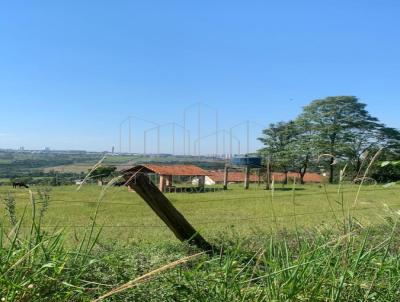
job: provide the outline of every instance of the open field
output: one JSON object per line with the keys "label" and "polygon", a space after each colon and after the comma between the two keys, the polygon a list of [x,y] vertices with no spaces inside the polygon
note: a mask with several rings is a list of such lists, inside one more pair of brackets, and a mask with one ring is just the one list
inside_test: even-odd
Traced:
{"label": "open field", "polygon": [[[208,236],[214,236],[220,232],[230,230],[244,237],[259,232],[269,232],[277,230],[287,230],[292,231],[298,228],[306,228],[330,229],[340,226],[348,209],[361,225],[366,226],[384,222],[389,213],[388,207],[395,211],[400,210],[400,188],[396,186],[385,188],[381,186],[366,186],[362,188],[358,201],[353,208],[359,186],[344,185],[338,195],[338,185],[318,186],[314,185],[297,186],[294,192],[290,186],[283,188],[279,185],[273,193],[253,185],[249,191],[245,191],[239,186],[231,186],[229,190],[209,193],[171,193],[167,195],[174,204],[200,232]],[[128,192],[126,188],[111,187],[101,201],[96,224],[103,227],[101,238],[105,240],[111,238],[125,243],[135,241],[174,240],[174,237],[162,222],[136,194]],[[64,227],[69,233],[80,234],[89,226],[101,191],[100,187],[88,184],[77,191],[75,186],[53,187],[50,193],[50,205],[42,224],[48,229]],[[2,185],[0,193],[3,197],[9,193],[13,194],[17,202],[17,212],[19,217],[27,205],[26,221],[30,219],[30,210],[29,191],[25,189],[13,189]],[[5,214],[4,203],[0,207],[3,218]],[[36,192],[37,188],[31,187],[32,193]]]}
{"label": "open field", "polygon": [[[127,192],[126,188],[112,187],[101,201],[96,224],[104,227],[98,239],[96,230],[90,228],[101,188],[89,184],[77,192],[74,186],[56,187],[52,189],[50,206],[41,224],[32,224],[29,191],[2,186],[0,192],[3,200],[10,192],[16,199],[18,217],[27,208],[22,228],[16,231],[7,226],[5,203],[1,205],[2,224],[0,242],[0,297],[6,301],[91,301],[107,293],[113,293],[111,297],[100,301],[252,301],[385,301],[398,302],[400,273],[400,230],[398,226],[400,203],[400,189],[396,186],[385,188],[381,186],[363,187],[356,206],[350,212],[355,218],[344,219],[349,205],[353,205],[358,187],[345,184],[338,195],[338,186],[322,187],[315,185],[300,186],[295,190],[279,188],[272,194],[255,186],[247,192],[236,186],[227,191],[191,194],[168,194],[169,198],[216,248],[216,252],[208,256],[197,254],[198,250],[178,242],[149,208],[136,194]],[[36,218],[40,215],[41,204],[36,202]],[[153,275],[144,280],[139,278],[150,271]],[[121,286],[121,291],[111,291]],[[31,187],[33,194],[37,188]]]}

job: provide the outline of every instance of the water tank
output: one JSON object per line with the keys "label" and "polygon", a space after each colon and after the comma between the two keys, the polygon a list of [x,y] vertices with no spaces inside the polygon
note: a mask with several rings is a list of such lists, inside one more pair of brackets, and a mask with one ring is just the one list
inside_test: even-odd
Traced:
{"label": "water tank", "polygon": [[261,161],[262,161],[261,157],[253,156],[235,156],[235,157],[231,159],[231,164],[237,166],[247,166],[255,168],[261,167]]}

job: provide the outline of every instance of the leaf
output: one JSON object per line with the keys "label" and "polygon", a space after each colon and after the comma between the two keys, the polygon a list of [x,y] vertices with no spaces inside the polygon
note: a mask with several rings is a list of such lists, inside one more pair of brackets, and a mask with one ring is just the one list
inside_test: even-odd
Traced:
{"label": "leaf", "polygon": [[45,264],[41,267],[44,268],[51,268],[55,267],[55,264],[51,262],[46,264]]}

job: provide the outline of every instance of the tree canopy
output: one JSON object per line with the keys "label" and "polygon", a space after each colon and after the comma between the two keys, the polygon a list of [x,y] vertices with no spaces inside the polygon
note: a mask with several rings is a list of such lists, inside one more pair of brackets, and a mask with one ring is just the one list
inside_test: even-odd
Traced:
{"label": "tree canopy", "polygon": [[91,175],[92,178],[99,181],[102,185],[104,180],[104,179],[109,177],[115,172],[116,168],[117,167],[111,166],[100,166],[93,171]]}
{"label": "tree canopy", "polygon": [[315,161],[321,154],[329,155],[330,183],[335,180],[335,164],[340,160],[348,161],[351,165],[353,172],[353,178],[357,177],[362,166],[362,162],[367,158],[368,154],[382,148],[391,154],[399,150],[400,140],[400,133],[397,129],[388,127],[381,123],[367,111],[366,104],[362,103],[354,96],[337,96],[314,100],[305,107],[299,116],[294,121],[272,124],[263,131],[263,136],[260,140],[265,146],[261,151],[271,157],[272,161],[276,161],[275,166],[286,172],[290,170],[298,171],[302,179],[311,161]]}

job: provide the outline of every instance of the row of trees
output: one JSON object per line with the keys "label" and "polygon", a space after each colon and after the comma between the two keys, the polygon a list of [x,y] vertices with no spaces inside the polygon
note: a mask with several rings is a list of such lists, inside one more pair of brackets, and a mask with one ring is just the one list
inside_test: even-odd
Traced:
{"label": "row of trees", "polygon": [[303,112],[294,120],[272,124],[263,131],[263,135],[259,140],[266,146],[259,152],[270,159],[272,168],[283,172],[287,175],[288,171],[297,171],[300,175],[302,184],[305,173],[310,169],[315,169],[325,163],[329,166],[329,179],[332,184],[336,178],[336,167],[342,162],[346,163],[353,179],[358,178],[365,162],[379,150],[383,148],[381,156],[386,160],[398,159],[400,155],[400,130],[386,126],[366,110],[366,104],[361,103],[355,96],[337,96],[316,100],[303,108]]}

